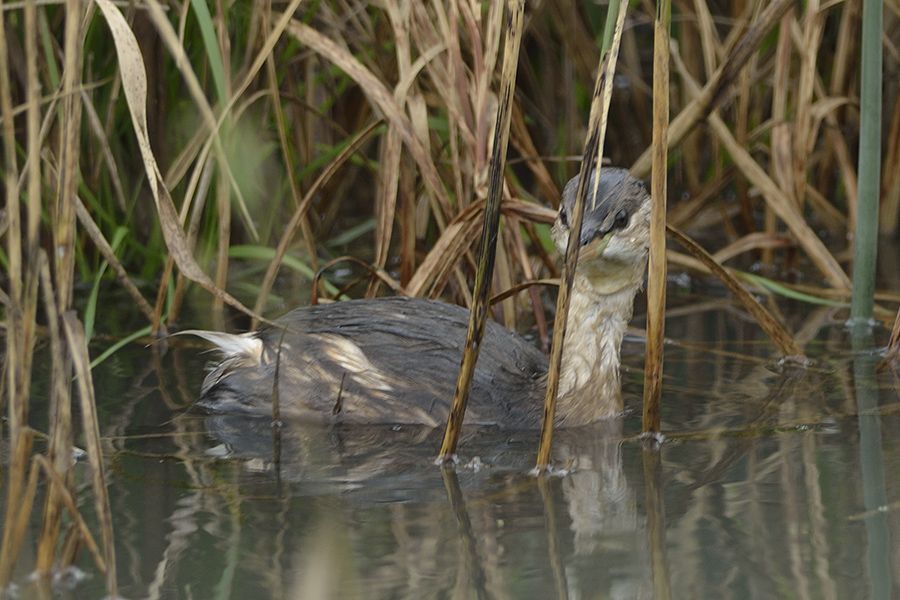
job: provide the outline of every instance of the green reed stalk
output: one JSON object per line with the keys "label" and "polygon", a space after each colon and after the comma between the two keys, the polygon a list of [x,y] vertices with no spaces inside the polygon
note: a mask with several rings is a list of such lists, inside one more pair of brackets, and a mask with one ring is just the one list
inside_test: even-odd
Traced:
{"label": "green reed stalk", "polygon": [[879,200],[881,160],[882,64],[882,24],[883,0],[863,0],[862,39],[861,119],[860,141],[858,163],[858,200],[853,271],[851,321],[869,320],[873,315],[875,267],[877,254],[877,232]]}

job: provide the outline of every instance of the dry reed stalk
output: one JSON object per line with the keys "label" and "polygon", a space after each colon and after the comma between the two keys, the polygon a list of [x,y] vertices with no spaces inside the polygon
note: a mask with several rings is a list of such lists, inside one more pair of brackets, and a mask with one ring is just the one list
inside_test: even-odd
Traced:
{"label": "dry reed stalk", "polygon": [[[20,512],[28,498],[22,495],[32,488],[26,479],[31,444],[31,436],[27,427],[30,379],[30,370],[34,333],[34,302],[30,300],[33,276],[34,256],[28,253],[36,248],[36,240],[33,236],[33,214],[35,165],[30,165],[28,174],[29,198],[26,240],[29,249],[23,254],[23,227],[18,182],[18,171],[11,91],[9,61],[5,15],[0,14],[0,115],[3,119],[1,135],[3,150],[6,224],[5,223],[8,296],[5,300],[6,340],[1,406],[5,405],[8,418],[10,455],[7,467],[6,500],[0,556],[0,589],[5,589],[10,581],[22,538],[16,533],[23,528]],[[28,131],[29,143],[35,137],[34,112],[37,108],[37,99],[33,85],[33,73],[29,72],[28,92]],[[36,150],[28,149],[29,156],[33,158]]]}
{"label": "dry reed stalk", "polygon": [[[758,114],[751,114],[751,109],[756,107],[752,100],[753,94],[752,79],[759,73],[757,68],[760,53],[756,52],[751,56],[746,65],[737,76],[734,86],[733,131],[738,142],[747,148],[750,144],[749,133],[749,122],[760,122],[763,118]],[[739,177],[734,183],[735,191],[739,208],[738,216],[742,230],[749,231],[755,228],[754,216],[746,180]],[[751,22],[755,21],[764,3],[762,0],[753,0],[746,3],[744,8],[749,16]],[[737,238],[741,234],[735,230],[729,239]],[[731,228],[731,220],[725,220],[725,226]],[[718,140],[714,137],[715,141],[718,147]]]}
{"label": "dry reed stalk", "polygon": [[[787,119],[787,106],[790,81],[791,53],[791,25],[795,18],[793,7],[781,19],[774,59],[775,63],[774,67],[771,118],[773,122],[770,145],[770,167],[774,180],[786,194],[793,193],[796,189],[793,179],[794,172],[792,168],[791,126]],[[764,205],[763,227],[767,234],[774,235],[777,230],[777,218],[770,206]],[[762,254],[763,263],[770,264],[774,261],[774,255],[770,249],[765,249]]]}
{"label": "dry reed stalk", "polygon": [[33,435],[31,429],[23,425],[11,441],[9,461],[7,469],[9,473],[7,488],[6,510],[3,523],[2,542],[0,549],[0,589],[6,590],[10,583],[32,507],[35,483],[30,476],[27,482],[25,476],[30,461]]}
{"label": "dry reed stalk", "polygon": [[[751,183],[759,189],[766,201],[778,217],[782,219],[798,240],[815,266],[823,273],[831,285],[839,289],[850,290],[850,281],[838,263],[802,216],[796,205],[771,179],[745,148],[737,142],[727,126],[714,110],[708,116],[707,120],[712,130],[722,143],[737,167]],[[686,69],[681,61],[677,51],[673,49],[672,58],[688,90],[695,94],[701,94],[698,86]]]}
{"label": "dry reed stalk", "polygon": [[[218,289],[225,290],[227,283],[229,256],[229,251],[231,240],[231,213],[230,190],[224,169],[220,168],[217,171],[217,181],[215,190],[217,235],[215,272],[213,282]],[[224,305],[222,296],[214,296],[211,308],[213,326],[220,330],[224,329]]]}
{"label": "dry reed stalk", "polygon": [[[844,194],[846,198],[848,231],[852,231],[855,225],[858,200],[857,195],[858,176],[847,141],[841,131],[841,124],[836,114],[840,107],[835,105],[835,110],[821,110],[819,117],[824,113],[826,141],[826,146],[832,150],[841,176]],[[822,109],[830,106],[828,105],[842,104],[850,100],[845,97],[839,97],[827,98],[820,82],[816,80],[816,93],[821,98],[819,102]],[[820,172],[828,168],[828,166],[818,165]],[[829,189],[825,187],[821,189]]]}
{"label": "dry reed stalk", "polygon": [[82,326],[74,311],[65,312],[62,319],[65,333],[77,380],[86,449],[91,470],[95,513],[100,527],[103,550],[103,558],[106,565],[106,582],[107,590],[111,597],[117,597],[117,583],[112,519],[105,477],[99,427],[96,410],[96,404],[90,367],[90,360]]}
{"label": "dry reed stalk", "polygon": [[661,424],[660,404],[662,395],[663,349],[665,329],[666,279],[666,242],[665,238],[667,195],[667,136],[669,113],[669,34],[671,19],[671,0],[658,0],[654,27],[653,100],[653,125],[652,144],[653,152],[651,190],[652,204],[650,230],[649,268],[647,294],[647,339],[645,357],[642,427],[643,432],[659,432]]}
{"label": "dry reed stalk", "polygon": [[[620,69],[637,83],[628,100],[628,105],[633,108],[633,115],[644,115],[653,113],[649,103],[652,91],[645,88],[649,87],[644,83],[644,75],[641,57],[641,49],[638,42],[639,34],[637,28],[628,28],[623,33],[622,45],[620,51]],[[642,147],[646,147],[652,136],[652,123],[644,118],[634,118],[635,124],[639,133],[637,137]]]}
{"label": "dry reed stalk", "polygon": [[[524,16],[524,0],[508,0],[505,24],[506,36],[500,83],[500,98],[493,135],[492,151],[489,166],[489,185],[483,221],[479,260],[473,292],[474,303],[470,310],[467,334],[461,364],[438,459],[441,463],[454,459],[465,413],[471,382],[484,333],[489,309],[489,298],[500,226],[500,211],[503,192],[503,175],[510,131],[510,126]],[[500,28],[499,19],[496,24]]]}
{"label": "dry reed stalk", "polygon": [[848,220],[847,216],[831,203],[821,192],[811,185],[807,185],[807,199],[811,208],[816,212],[821,221],[821,225],[827,228],[836,235],[845,235],[847,230]]}
{"label": "dry reed stalk", "polygon": [[772,316],[728,271],[717,262],[697,243],[680,231],[668,225],[667,229],[670,235],[708,268],[722,281],[744,306],[770,338],[783,356],[792,357],[802,357],[802,352],[790,334],[779,321]]}
{"label": "dry reed stalk", "polygon": [[[27,218],[26,231],[26,255],[29,262],[29,272],[26,276],[26,289],[31,284],[34,291],[26,293],[26,306],[36,306],[36,301],[39,269],[37,268],[39,241],[39,230],[41,223],[41,167],[40,154],[41,148],[40,139],[41,135],[40,88],[37,60],[37,29],[36,6],[29,2],[24,7],[26,78],[26,150],[27,154],[26,169]],[[31,346],[26,341],[26,348]]]}
{"label": "dry reed stalk", "polygon": [[8,265],[8,306],[6,310],[7,329],[6,333],[5,378],[6,406],[8,413],[11,448],[16,447],[18,433],[25,423],[27,416],[27,389],[20,388],[28,383],[23,376],[20,352],[24,347],[24,326],[21,312],[23,299],[22,278],[23,269],[21,211],[18,195],[18,168],[11,93],[11,87],[5,16],[0,13],[0,114],[3,118],[2,125],[2,137],[4,168],[6,248]]}
{"label": "dry reed stalk", "polygon": [[[696,24],[686,22],[682,23],[682,34],[679,38],[679,43],[683,44],[684,54],[689,63],[689,67],[695,72],[701,71],[698,64],[702,59],[704,80],[708,80],[712,76],[723,57],[724,48],[708,5],[704,0],[693,0],[693,11],[696,18]],[[697,130],[686,136],[682,145],[684,154],[681,163],[685,165],[702,164],[704,160],[704,154],[713,157],[715,174],[721,170],[719,157],[720,153],[717,140],[701,130]],[[684,174],[690,190],[695,191],[701,187],[700,174],[696,169],[687,168]],[[691,100],[684,90],[679,90],[682,103],[687,103]],[[687,12],[687,2],[682,2],[682,12]],[[695,26],[699,36],[691,29],[691,25]]]}
{"label": "dry reed stalk", "polygon": [[[427,6],[423,3],[412,3],[409,30],[412,38],[424,55],[436,49],[446,49],[445,60],[427,60],[422,67],[423,75],[416,80],[423,92],[411,95],[407,101],[413,122],[424,141],[434,136],[429,130],[425,104],[426,97],[447,116],[449,139],[449,163],[452,174],[452,186],[456,193],[457,211],[486,198],[489,183],[488,164],[497,100],[491,89],[501,39],[502,3],[490,3],[483,13],[470,3],[451,2],[447,3],[433,2]],[[458,292],[467,302],[468,284],[460,268],[455,268],[452,273]],[[514,272],[513,266],[501,252],[497,273]],[[467,249],[464,257],[474,271],[475,260]],[[512,123],[511,141],[516,144],[515,123]],[[467,50],[467,61],[463,60],[463,45]],[[440,291],[433,287],[432,294]],[[437,288],[444,284],[439,280]]]}
{"label": "dry reed stalk", "polygon": [[[216,217],[217,235],[215,272],[213,280],[218,289],[225,290],[227,285],[230,246],[231,242],[231,203],[228,173],[231,165],[220,164],[227,161],[226,157],[219,165],[217,170],[218,180],[216,186]],[[221,2],[216,2],[215,28],[217,35],[217,43],[222,60],[222,81],[218,83],[222,96],[219,101],[232,97],[230,69],[230,45],[224,34]],[[216,295],[213,299],[211,310],[211,320],[216,329],[223,330],[225,326],[224,313],[224,303],[222,297]],[[225,115],[222,128],[227,133],[232,131],[236,118],[230,113]],[[258,237],[253,224],[251,228],[254,238]]]}
{"label": "dry reed stalk", "polygon": [[[168,305],[167,322],[172,323],[177,321],[184,295],[186,291],[188,281],[180,271],[175,279],[175,290],[170,304],[168,304],[168,287],[171,275],[174,269],[174,262],[171,257],[167,257],[157,292],[157,297],[154,312],[154,318],[151,322],[151,331],[154,336],[162,326],[160,322],[164,308]],[[206,202],[214,171],[214,161],[208,157],[196,189],[196,202],[192,202],[186,198],[183,203],[181,216],[182,220],[186,216],[185,211],[186,206],[190,205],[192,209],[187,229],[187,246],[193,251],[196,245]]]}
{"label": "dry reed stalk", "polygon": [[532,288],[536,286],[558,287],[561,281],[555,277],[551,279],[536,279],[524,281],[500,292],[491,298],[490,302],[493,304],[514,296],[523,290]]}
{"label": "dry reed stalk", "polygon": [[406,287],[411,296],[430,295],[430,291],[438,287],[464,252],[470,248],[477,231],[477,219],[484,205],[480,203],[471,205],[456,216],[453,221],[446,226],[445,230],[419,265]]}
{"label": "dry reed stalk", "polygon": [[81,66],[82,34],[80,26],[83,14],[83,3],[78,0],[67,0],[66,6],[63,83],[62,117],[59,155],[59,180],[56,200],[51,219],[54,254],[55,279],[54,286],[60,307],[64,310],[71,305],[74,286],[75,246],[75,199],[79,178],[81,107],[80,95],[76,92],[81,82]]}
{"label": "dry reed stalk", "polygon": [[895,360],[900,360],[900,308],[899,308],[893,325],[891,334],[887,348],[889,356],[893,356]]}
{"label": "dry reed stalk", "polygon": [[[420,296],[437,297],[455,265],[461,260],[477,238],[478,219],[484,209],[484,201],[470,205],[457,215],[434,244],[407,285],[407,292],[412,296]],[[531,221],[545,223],[552,223],[556,212],[532,203],[508,200],[502,203],[501,208],[506,213]],[[538,245],[537,235],[532,235],[532,242]],[[546,262],[550,262],[549,256],[545,256]]]}
{"label": "dry reed stalk", "polygon": [[[156,206],[161,230],[171,257],[184,275],[235,308],[255,318],[260,317],[226,292],[216,286],[195,260],[188,245],[171,197],[160,172],[149,141],[146,110],[147,82],[143,59],[133,33],[117,8],[108,0],[96,0],[98,5],[112,33],[120,66],[120,73],[133,126],[148,181]],[[219,164],[225,168],[224,160]],[[162,20],[168,24],[163,15]]]}
{"label": "dry reed stalk", "polygon": [[719,196],[733,177],[734,169],[730,167],[723,170],[715,177],[703,184],[701,188],[697,190],[693,197],[678,203],[668,209],[668,222],[677,227],[688,227],[696,215],[702,211],[710,201]]}
{"label": "dry reed stalk", "polygon": [[[497,250],[495,272],[491,286],[497,289],[507,289],[513,285],[513,269],[514,265],[511,259],[513,254],[510,250],[511,241],[508,227],[506,227],[499,231],[499,238],[496,246]],[[500,307],[504,326],[512,331],[516,331],[516,308],[514,300],[510,298],[502,301]]]}
{"label": "dry reed stalk", "polygon": [[[34,455],[32,461],[32,469],[39,467],[43,470],[52,487],[58,492],[60,502],[66,509],[75,524],[76,529],[80,538],[88,549],[98,568],[103,573],[107,573],[107,565],[102,554],[87,525],[79,511],[73,496],[67,487],[64,477],[53,467],[48,459],[42,455]],[[70,564],[69,561],[62,564]]]}
{"label": "dry reed stalk", "polygon": [[400,195],[400,207],[398,215],[399,221],[398,225],[400,236],[399,248],[400,272],[400,281],[403,286],[408,286],[415,269],[416,257],[416,237],[415,216],[416,196],[414,168],[411,157],[407,156],[403,159],[403,163],[400,173],[399,191]]}
{"label": "dry reed stalk", "polygon": [[861,7],[861,2],[843,2],[841,8],[842,13],[839,22],[839,27],[832,66],[830,80],[829,96],[840,96],[849,95],[848,87],[851,76],[855,76],[855,60],[858,55],[859,19]]}
{"label": "dry reed stalk", "polygon": [[[64,477],[68,475],[71,464],[73,442],[70,385],[71,362],[65,350],[60,324],[60,310],[52,285],[49,260],[42,250],[39,259],[39,267],[44,309],[46,315],[50,354],[52,367],[49,414],[49,442],[47,454],[49,463],[55,471]],[[60,510],[61,494],[68,492],[66,484],[61,487],[51,480],[44,504],[40,538],[38,542],[36,567],[39,572],[48,572],[53,568],[60,528]]]}
{"label": "dry reed stalk", "polygon": [[[269,265],[261,283],[254,309],[255,313],[262,314],[269,294],[274,283],[283,260],[288,250],[299,225],[303,220],[312,202],[318,194],[331,180],[346,162],[356,153],[375,131],[381,122],[375,121],[356,134],[343,150],[326,166],[304,195],[287,224],[276,248],[275,255]],[[258,322],[258,316],[253,321],[254,327]]]}
{"label": "dry reed stalk", "polygon": [[433,204],[433,214],[439,228],[443,229],[451,212],[449,199],[441,183],[436,167],[419,139],[414,133],[412,124],[392,95],[377,77],[344,48],[318,31],[300,22],[293,21],[287,26],[287,31],[300,42],[339,68],[359,85],[374,106],[381,112],[388,123],[396,127],[420,171],[429,193],[429,198]]}
{"label": "dry reed stalk", "polygon": [[[601,55],[597,77],[592,96],[587,138],[585,142],[570,229],[558,296],[553,337],[550,354],[540,440],[537,457],[535,472],[542,473],[549,468],[562,354],[568,318],[569,297],[576,272],[585,202],[589,188],[593,199],[598,188],[601,170],[603,149],[616,64],[628,3],[612,0],[607,13],[604,37],[604,51]],[[595,174],[590,176],[592,168]]]}
{"label": "dry reed stalk", "polygon": [[346,255],[337,257],[326,262],[321,267],[316,273],[311,283],[311,305],[318,305],[319,295],[318,291],[321,278],[327,270],[338,264],[345,262],[350,262],[359,266],[368,272],[371,279],[377,279],[386,285],[397,295],[409,295],[400,283],[384,270],[376,267],[354,256]]}
{"label": "dry reed stalk", "polygon": [[[277,132],[283,160],[291,194],[295,207],[300,205],[302,195],[294,174],[295,170],[288,134],[288,127],[284,112],[275,63],[275,56],[274,51],[269,51],[266,55],[265,63],[266,69],[266,79],[269,85],[269,92],[271,99],[271,109],[275,117]],[[300,221],[300,230],[302,238],[305,244],[311,267],[314,270],[318,268],[318,259],[316,250],[315,237],[307,214]],[[271,0],[267,0],[261,23],[263,31],[269,31],[269,20],[271,13]]]}
{"label": "dry reed stalk", "polygon": [[[191,169],[191,165],[196,161],[200,162],[202,166],[206,167],[207,161],[200,157],[203,147],[205,136],[202,128],[198,128],[171,161],[163,179],[166,185],[170,189],[177,187]],[[191,198],[198,197],[203,198],[200,194],[195,192],[196,184],[193,173],[184,196],[184,202],[182,206],[181,218],[184,219],[186,215],[185,210],[192,206]]]}
{"label": "dry reed stalk", "polygon": [[549,202],[555,208],[559,204],[560,191],[543,161],[539,159],[539,153],[525,122],[523,111],[519,103],[514,100],[511,128],[511,142],[516,150],[525,158],[525,163],[531,171],[540,195],[544,200]]}
{"label": "dry reed stalk", "polygon": [[802,41],[800,49],[800,63],[795,101],[794,130],[792,138],[793,146],[793,181],[794,185],[793,196],[799,206],[803,205],[806,195],[808,159],[812,152],[817,136],[812,109],[817,60],[820,48],[825,18],[818,0],[808,0],[805,4],[805,12],[803,18]]}
{"label": "dry reed stalk", "polygon": [[81,200],[76,195],[76,215],[81,227],[113,270],[119,282],[135,303],[137,307],[145,316],[149,322],[153,322],[154,314],[153,309],[129,276],[126,270],[116,256],[111,246]]}
{"label": "dry reed stalk", "polygon": [[[773,179],[784,193],[791,194],[795,193],[794,175],[795,171],[792,167],[791,125],[787,118],[788,96],[790,88],[791,46],[791,24],[795,18],[793,8],[782,17],[777,40],[774,61],[771,119],[773,123],[770,146],[770,170]],[[770,207],[765,206],[765,233],[774,234],[776,230],[776,221],[774,213]],[[766,263],[771,263],[773,257],[771,251],[763,254]]]}
{"label": "dry reed stalk", "polygon": [[697,19],[697,25],[702,42],[701,47],[705,70],[707,77],[712,77],[719,62],[723,55],[723,49],[716,28],[714,21],[709,9],[708,3],[703,0],[693,0],[693,6],[695,15]]}
{"label": "dry reed stalk", "polygon": [[[750,25],[733,46],[729,47],[726,59],[699,92],[695,93],[692,101],[682,109],[678,115],[670,121],[668,147],[675,148],[689,132],[724,100],[728,93],[728,88],[784,13],[793,5],[793,0],[772,0],[760,14],[758,19]],[[635,176],[642,177],[648,173],[651,167],[652,148],[648,148],[631,167],[631,171]],[[735,35],[743,30],[736,28],[731,32]]]}
{"label": "dry reed stalk", "polygon": [[[840,15],[831,70],[827,95],[832,97],[855,96],[850,86],[851,81],[848,75],[855,72],[854,62],[858,54],[859,14],[861,7],[861,2],[843,2],[840,8]],[[829,127],[825,131],[826,143],[823,147],[824,154],[817,165],[818,177],[817,187],[822,190],[832,189],[834,182],[834,162],[837,150],[836,141],[844,139],[839,128],[833,130]],[[845,178],[844,185],[848,204],[855,214],[855,203],[856,183],[854,178],[852,187]],[[838,117],[837,121],[846,122],[848,112],[844,111]],[[842,165],[842,176],[845,175]],[[825,97],[824,92],[819,95]]]}
{"label": "dry reed stalk", "polygon": [[[427,63],[427,70],[430,78],[442,94],[441,98],[447,111],[450,128],[451,160],[456,197],[461,207],[466,206],[472,193],[473,176],[471,170],[471,157],[463,157],[464,153],[475,148],[476,144],[475,136],[476,120],[470,100],[470,82],[466,79],[467,67],[463,59],[459,28],[461,19],[459,2],[442,3],[432,1],[433,16],[429,14],[425,3],[412,3],[412,12],[410,16],[410,32],[420,50],[442,48],[446,50],[446,59]],[[472,44],[478,43],[480,36],[477,32]]]}
{"label": "dry reed stalk", "polygon": [[891,120],[888,127],[887,144],[885,151],[882,184],[881,183],[880,233],[885,236],[895,236],[900,224],[900,94],[898,94],[893,107]]}
{"label": "dry reed stalk", "polygon": [[743,253],[759,249],[764,249],[768,250],[776,248],[785,248],[794,246],[794,242],[789,237],[774,234],[770,234],[763,232],[754,232],[741,237],[711,255],[715,261],[721,264]]}
{"label": "dry reed stalk", "polygon": [[[387,132],[381,141],[378,178],[378,189],[376,197],[376,219],[374,267],[383,269],[387,262],[393,230],[400,179],[399,172],[401,163],[402,141],[399,130],[391,123]],[[393,33],[399,81],[409,80],[412,86],[411,68],[412,64],[410,42],[410,4],[405,3],[388,2],[384,4]],[[398,85],[394,91],[395,100],[402,107],[406,105],[407,86]],[[377,279],[371,280],[366,293],[366,297],[374,297],[378,288]],[[419,135],[419,140],[425,147],[428,143],[427,134],[424,139]]]}
{"label": "dry reed stalk", "polygon": [[[154,313],[151,322],[151,334],[157,336],[166,334],[166,327],[163,321],[163,315],[168,298],[168,289],[175,267],[175,259],[170,253],[166,258],[164,266],[160,275],[160,281],[154,306]],[[178,291],[178,287],[176,283],[176,292]],[[178,281],[182,280],[179,276]],[[170,318],[170,323],[173,322]]]}
{"label": "dry reed stalk", "polygon": [[[512,244],[516,252],[516,257],[521,269],[525,281],[533,281],[536,277],[526,250],[524,240],[521,234],[521,224],[519,218],[510,218],[507,230],[512,240]],[[529,289],[529,297],[541,346],[544,350],[549,350],[548,328],[544,308],[538,291],[532,285]],[[491,299],[492,305],[496,300],[497,296]],[[511,288],[516,286],[512,284]]]}

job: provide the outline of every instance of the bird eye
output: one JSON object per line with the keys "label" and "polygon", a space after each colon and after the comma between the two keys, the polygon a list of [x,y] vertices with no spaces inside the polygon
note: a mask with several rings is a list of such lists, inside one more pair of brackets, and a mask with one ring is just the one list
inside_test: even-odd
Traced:
{"label": "bird eye", "polygon": [[627,227],[629,219],[628,213],[624,209],[620,209],[616,215],[613,226],[614,229],[623,229]]}
{"label": "bird eye", "polygon": [[564,226],[562,227],[567,227],[569,226],[568,222],[567,213],[564,207],[561,207],[559,213],[559,217],[560,223]]}

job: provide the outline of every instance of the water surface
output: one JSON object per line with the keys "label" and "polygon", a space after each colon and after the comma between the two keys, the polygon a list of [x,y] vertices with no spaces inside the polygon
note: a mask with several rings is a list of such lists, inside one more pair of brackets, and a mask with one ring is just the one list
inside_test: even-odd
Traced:
{"label": "water surface", "polygon": [[[96,387],[107,460],[121,595],[127,598],[665,598],[888,598],[900,595],[900,488],[900,401],[896,372],[876,369],[880,358],[870,349],[885,342],[887,332],[878,328],[868,346],[856,351],[838,311],[787,305],[786,312],[814,363],[806,368],[777,362],[772,348],[740,310],[724,299],[701,304],[685,299],[668,320],[668,337],[678,341],[667,346],[663,422],[667,435],[658,453],[639,441],[642,344],[636,339],[626,340],[624,390],[629,411],[622,419],[590,428],[556,433],[555,464],[569,474],[541,480],[529,476],[537,441],[537,432],[468,431],[461,443],[462,464],[452,472],[431,465],[440,443],[439,433],[415,428],[310,427],[287,423],[276,441],[268,421],[205,415],[191,410],[208,358],[195,348],[173,347],[164,354],[137,346],[121,351],[96,371]],[[79,565],[87,575],[62,596],[102,598],[105,584],[83,552]],[[77,468],[83,512],[92,514],[87,464]],[[34,548],[24,549],[18,584],[27,593],[28,559]]]}

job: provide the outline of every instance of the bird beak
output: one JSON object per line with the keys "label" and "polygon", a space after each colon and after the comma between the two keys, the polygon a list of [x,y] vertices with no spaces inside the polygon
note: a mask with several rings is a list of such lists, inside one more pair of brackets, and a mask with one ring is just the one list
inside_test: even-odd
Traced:
{"label": "bird beak", "polygon": [[611,240],[614,231],[610,231],[605,234],[596,237],[586,244],[581,247],[579,254],[579,261],[585,260],[584,261],[599,259]]}

